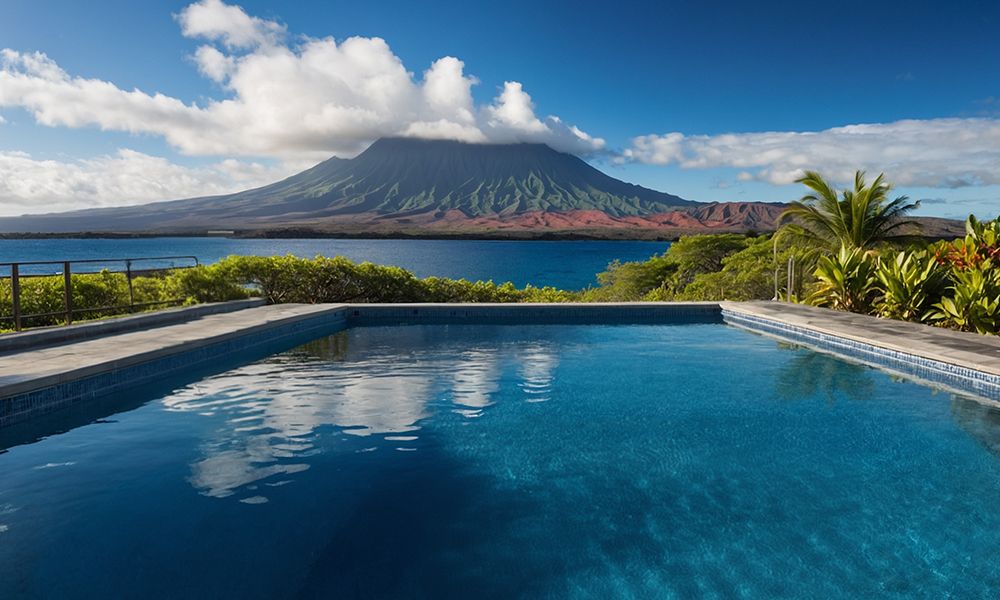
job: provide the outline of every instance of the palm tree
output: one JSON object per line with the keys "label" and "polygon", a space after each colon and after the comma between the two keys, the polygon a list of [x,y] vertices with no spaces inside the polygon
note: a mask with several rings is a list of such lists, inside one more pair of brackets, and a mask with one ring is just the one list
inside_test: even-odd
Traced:
{"label": "palm tree", "polygon": [[884,175],[880,174],[870,185],[866,185],[864,171],[859,170],[855,174],[854,190],[844,190],[839,197],[837,192],[818,172],[808,171],[795,182],[805,185],[813,191],[792,204],[780,216],[779,223],[784,223],[779,233],[796,237],[816,247],[835,250],[839,247],[869,249],[881,242],[905,237],[901,230],[906,227],[920,227],[915,221],[906,219],[906,215],[919,206],[919,202],[910,202],[908,197],[900,196],[890,200],[891,186],[883,181]]}

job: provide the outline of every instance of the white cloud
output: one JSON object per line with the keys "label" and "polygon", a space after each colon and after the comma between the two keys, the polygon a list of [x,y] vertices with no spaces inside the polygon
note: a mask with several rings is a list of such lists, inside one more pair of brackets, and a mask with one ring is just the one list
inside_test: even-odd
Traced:
{"label": "white cloud", "polygon": [[199,37],[222,42],[227,48],[236,49],[276,44],[285,36],[286,28],[278,23],[250,16],[239,6],[225,4],[220,0],[201,0],[184,8],[176,17],[181,26],[182,34],[187,37]]}
{"label": "white cloud", "polygon": [[225,81],[232,73],[235,67],[235,59],[224,54],[213,46],[207,45],[203,45],[198,48],[193,57],[194,60],[200,72],[207,77],[218,83]]}
{"label": "white cloud", "polygon": [[504,85],[502,92],[486,110],[488,116],[487,123],[491,128],[513,132],[525,132],[531,134],[543,133],[547,130],[546,125],[535,116],[534,105],[529,94],[524,91],[521,83],[514,81],[506,81]]}
{"label": "white cloud", "polygon": [[482,142],[540,141],[566,151],[585,153],[603,148],[604,142],[552,117],[539,120],[530,97],[518,82],[508,80],[494,102],[477,108],[470,91],[479,80],[464,72],[465,64],[454,56],[438,59],[417,79],[381,38],[350,37],[344,40],[305,38],[288,44],[284,25],[248,15],[242,8],[213,0],[202,0],[183,9],[176,17],[185,36],[207,41],[191,56],[200,73],[221,85],[228,96],[191,104],[166,94],[122,89],[111,82],[71,76],[45,54],[3,50],[0,56],[0,107],[23,107],[42,125],[78,128],[92,125],[102,129],[162,136],[171,146],[188,155],[251,156],[320,161],[332,154],[347,156],[355,154],[379,137],[405,135]]}
{"label": "white cloud", "polygon": [[273,182],[298,170],[297,166],[270,167],[260,164],[228,159],[203,167],[185,167],[160,158],[123,148],[115,154],[80,160],[69,161],[36,159],[24,152],[0,152],[0,215],[7,216],[30,213],[53,212],[88,207],[129,205],[159,200],[229,193]]}
{"label": "white cloud", "polygon": [[817,170],[838,182],[851,181],[855,169],[865,169],[873,173],[883,172],[896,185],[949,188],[1000,184],[1000,119],[979,118],[971,119],[944,118],[925,120],[907,120],[885,123],[851,125],[813,132],[772,132],[690,136],[678,133],[637,137],[623,154],[623,160],[662,165],[675,164],[683,168],[698,169],[726,167],[740,169],[737,179],[741,181],[759,180],[778,185],[793,183],[806,170]]}
{"label": "white cloud", "polygon": [[479,83],[478,79],[464,74],[464,63],[453,56],[436,60],[424,74],[423,95],[429,110],[444,120],[450,118],[461,124],[470,125],[475,124],[474,105],[471,91],[473,85]]}

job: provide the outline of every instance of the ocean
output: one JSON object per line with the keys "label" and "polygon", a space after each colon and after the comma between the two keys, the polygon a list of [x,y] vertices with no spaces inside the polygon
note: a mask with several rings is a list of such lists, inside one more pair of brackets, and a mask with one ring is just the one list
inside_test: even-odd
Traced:
{"label": "ocean", "polygon": [[[364,261],[406,268],[419,277],[436,276],[474,280],[510,281],[517,285],[552,286],[575,291],[596,284],[596,275],[612,261],[642,261],[667,250],[669,242],[629,241],[540,241],[342,239],[244,239],[180,237],[127,239],[34,239],[0,240],[0,262],[117,259],[159,256],[193,255],[203,264],[213,263],[228,255],[277,255],[292,254],[304,257],[341,255],[358,262]],[[94,263],[72,267],[77,272],[107,268],[123,268],[122,263]],[[136,268],[151,268],[160,264],[141,263]],[[2,268],[0,275],[7,275],[9,270]],[[189,264],[179,259],[175,264]],[[59,267],[42,267],[54,271]]]}

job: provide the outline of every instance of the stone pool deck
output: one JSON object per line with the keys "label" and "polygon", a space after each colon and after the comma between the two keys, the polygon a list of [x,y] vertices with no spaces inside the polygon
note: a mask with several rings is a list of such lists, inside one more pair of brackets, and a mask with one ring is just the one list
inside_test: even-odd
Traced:
{"label": "stone pool deck", "polygon": [[1000,399],[1000,338],[961,333],[926,326],[779,302],[709,303],[506,304],[346,304],[253,306],[217,315],[204,310],[195,319],[123,332],[109,328],[107,335],[75,340],[69,331],[65,342],[0,353],[0,428],[58,408],[215,363],[251,348],[298,343],[354,325],[437,323],[675,323],[679,322],[728,323],[886,368],[995,400]]}
{"label": "stone pool deck", "polygon": [[0,427],[70,404],[144,383],[247,348],[314,330],[318,334],[344,320],[342,305],[288,305],[256,306],[220,314],[210,314],[179,323],[109,335],[69,343],[0,354]]}
{"label": "stone pool deck", "polygon": [[763,302],[719,302],[723,310],[771,320],[821,333],[992,374],[1000,375],[1000,336],[989,336],[960,332],[914,323],[891,320],[797,304],[795,303]]}

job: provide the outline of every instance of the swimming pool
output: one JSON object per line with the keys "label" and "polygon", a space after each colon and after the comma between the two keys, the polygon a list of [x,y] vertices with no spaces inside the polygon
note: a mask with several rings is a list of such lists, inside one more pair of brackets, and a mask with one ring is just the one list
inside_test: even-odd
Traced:
{"label": "swimming pool", "polygon": [[313,597],[791,597],[986,597],[1000,587],[1000,511],[1000,412],[992,406],[722,324],[676,325],[432,325],[352,328],[220,373],[165,381],[0,432],[0,562],[0,597]]}

